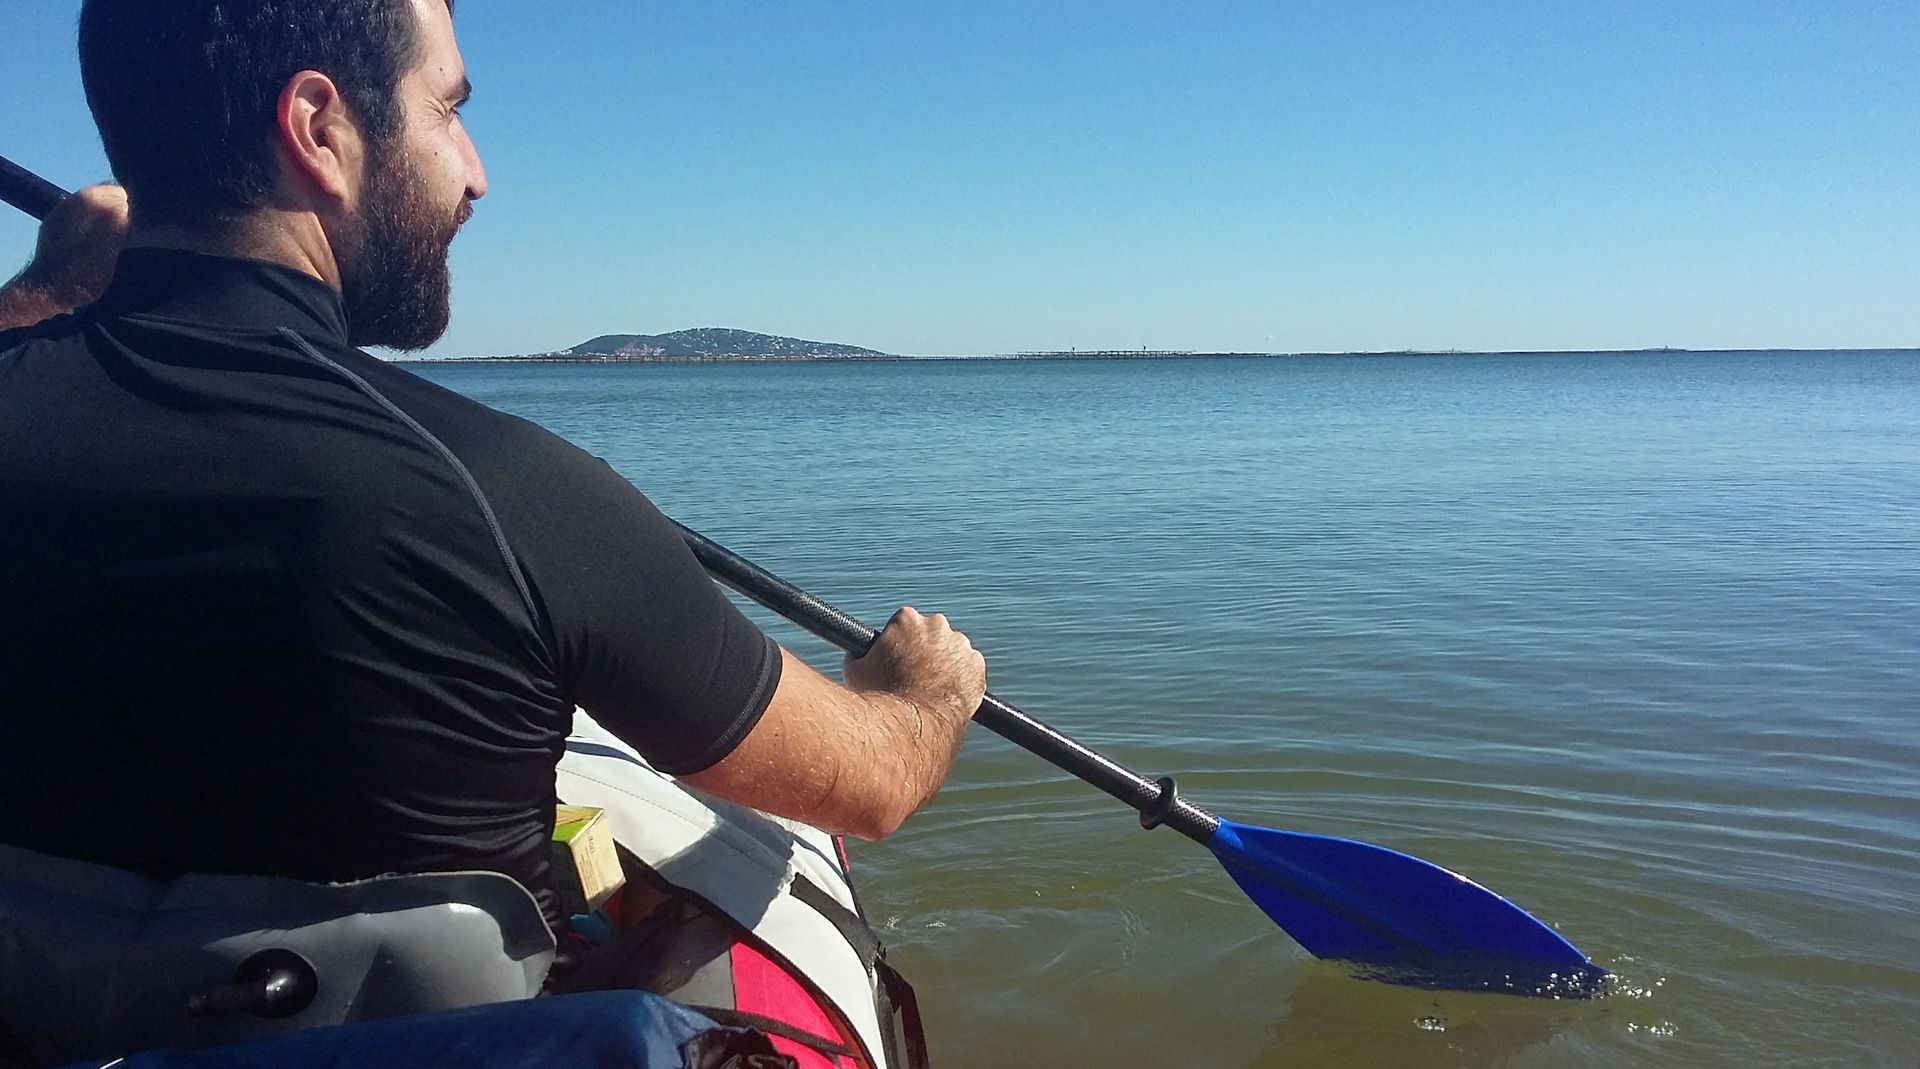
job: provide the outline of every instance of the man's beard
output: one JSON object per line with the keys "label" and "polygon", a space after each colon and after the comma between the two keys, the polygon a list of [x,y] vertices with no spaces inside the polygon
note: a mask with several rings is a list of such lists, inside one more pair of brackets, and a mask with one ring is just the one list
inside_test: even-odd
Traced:
{"label": "man's beard", "polygon": [[357,227],[336,248],[344,304],[349,322],[349,343],[358,346],[375,345],[414,351],[434,343],[446,330],[450,317],[450,277],[446,255],[454,234],[473,212],[465,197],[450,217],[434,208],[424,181],[398,144],[373,148]]}

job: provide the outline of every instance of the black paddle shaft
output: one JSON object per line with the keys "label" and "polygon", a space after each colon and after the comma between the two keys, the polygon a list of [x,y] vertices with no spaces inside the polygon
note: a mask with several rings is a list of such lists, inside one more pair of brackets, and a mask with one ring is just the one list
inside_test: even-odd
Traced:
{"label": "black paddle shaft", "polygon": [[[1150,780],[1041,723],[989,692],[975,714],[975,721],[1139,811],[1143,826],[1150,828],[1163,823],[1205,846],[1210,844],[1220,821],[1179,796],[1171,778]],[[860,656],[869,649],[879,632],[850,615],[682,525],[676,524],[698,561],[718,581],[847,652]]]}
{"label": "black paddle shaft", "polygon": [[37,219],[42,219],[61,201],[69,195],[66,191],[0,156],[0,198]]}

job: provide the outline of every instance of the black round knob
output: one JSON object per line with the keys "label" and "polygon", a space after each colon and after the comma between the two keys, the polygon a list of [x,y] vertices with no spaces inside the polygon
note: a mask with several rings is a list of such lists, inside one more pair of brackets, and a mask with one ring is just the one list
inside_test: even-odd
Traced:
{"label": "black round knob", "polygon": [[317,972],[308,960],[296,952],[282,948],[272,948],[252,954],[239,965],[231,982],[189,997],[187,1009],[190,1015],[198,1017],[249,1015],[267,1018],[284,1018],[298,1013],[312,1003],[318,991]]}

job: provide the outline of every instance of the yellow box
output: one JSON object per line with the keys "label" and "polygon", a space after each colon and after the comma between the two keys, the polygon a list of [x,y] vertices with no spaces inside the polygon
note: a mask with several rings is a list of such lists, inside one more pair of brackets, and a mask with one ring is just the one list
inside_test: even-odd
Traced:
{"label": "yellow box", "polygon": [[571,914],[587,913],[599,907],[626,882],[608,820],[600,808],[560,805],[556,810],[552,857],[553,885],[565,911]]}

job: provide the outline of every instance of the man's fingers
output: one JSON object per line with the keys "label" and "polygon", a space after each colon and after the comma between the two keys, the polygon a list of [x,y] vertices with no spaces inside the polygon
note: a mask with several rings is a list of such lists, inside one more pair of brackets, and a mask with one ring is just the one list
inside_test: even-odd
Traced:
{"label": "man's fingers", "polygon": [[891,629],[897,625],[910,629],[917,628],[938,632],[954,630],[946,614],[936,612],[925,615],[910,605],[903,606],[895,612],[888,622],[887,629]]}
{"label": "man's fingers", "polygon": [[108,283],[128,230],[128,202],[123,188],[111,185],[88,186],[57,205],[41,224],[33,259],[22,272],[19,280],[44,295],[53,314],[71,310],[98,297]]}
{"label": "man's fingers", "polygon": [[124,187],[110,184],[100,184],[81,188],[55,208],[43,225],[42,236],[58,245],[92,241],[112,240],[125,232],[128,226],[129,204]]}
{"label": "man's fingers", "polygon": [[911,606],[900,607],[865,656],[846,658],[842,669],[850,685],[880,689],[937,694],[967,703],[970,713],[984,679],[984,658],[965,634],[954,628],[945,613],[924,614]]}
{"label": "man's fingers", "polygon": [[128,201],[124,186],[103,183],[84,187],[74,193],[74,197],[86,206],[110,214],[124,214]]}

